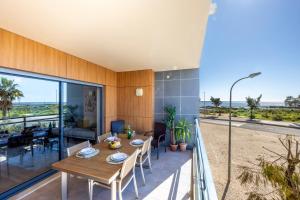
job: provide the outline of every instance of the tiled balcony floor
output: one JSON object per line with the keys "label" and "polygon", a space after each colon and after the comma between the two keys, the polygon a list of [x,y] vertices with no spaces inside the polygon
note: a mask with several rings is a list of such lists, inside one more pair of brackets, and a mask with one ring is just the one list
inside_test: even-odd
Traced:
{"label": "tiled balcony floor", "polygon": [[[139,199],[156,200],[167,200],[179,199],[181,200],[190,199],[191,169],[191,151],[183,152],[173,152],[167,151],[167,153],[161,152],[159,161],[153,153],[152,158],[152,163],[153,171],[152,175],[148,169],[144,170],[145,174],[146,184],[144,187],[142,184],[140,169],[136,167],[137,180],[139,192]],[[60,177],[52,182],[36,191],[23,199],[30,200],[34,199],[49,200],[60,199]],[[69,199],[79,200],[88,199],[88,185],[86,180],[82,180],[75,178],[71,178],[69,182],[69,194]],[[99,199],[103,200],[110,199],[110,190],[95,186],[93,199]],[[134,187],[132,182],[123,192],[123,199],[126,200],[135,199]]]}

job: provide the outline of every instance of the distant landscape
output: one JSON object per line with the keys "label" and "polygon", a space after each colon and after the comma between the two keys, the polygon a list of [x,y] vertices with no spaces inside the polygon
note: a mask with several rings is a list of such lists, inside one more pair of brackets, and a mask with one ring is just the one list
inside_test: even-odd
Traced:
{"label": "distant landscape", "polygon": [[[11,118],[21,117],[28,116],[34,116],[47,115],[51,115],[58,114],[58,104],[50,102],[43,103],[41,102],[28,102],[24,103],[15,103],[12,108],[8,113],[8,117]],[[1,111],[0,113],[0,118],[3,118]]]}
{"label": "distant landscape", "polygon": [[[260,102],[260,107],[284,107],[285,105],[285,103],[283,102]],[[247,105],[246,101],[233,101],[232,103],[232,107],[237,108],[246,108],[247,106]],[[211,101],[200,101],[200,107],[202,107],[206,106],[210,107],[214,106]],[[229,101],[222,101],[221,107],[229,107]]]}
{"label": "distant landscape", "polygon": [[[254,109],[253,114],[253,119],[257,119],[275,121],[298,122],[300,122],[300,107],[287,107],[284,102],[260,102],[260,105]],[[200,110],[201,114],[208,116],[221,117],[228,116],[229,112],[229,102],[227,101],[222,102],[221,106],[215,107],[211,101],[206,101],[205,103],[203,102],[200,103]],[[232,103],[232,116],[235,117],[246,118],[250,118],[250,111],[248,106],[246,102],[238,101]]]}

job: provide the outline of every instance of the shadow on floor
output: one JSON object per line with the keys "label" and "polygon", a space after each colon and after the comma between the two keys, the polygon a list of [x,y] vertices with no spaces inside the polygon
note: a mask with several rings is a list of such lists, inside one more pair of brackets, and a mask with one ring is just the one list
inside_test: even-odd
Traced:
{"label": "shadow on floor", "polygon": [[[154,200],[158,200],[189,199],[190,186],[191,180],[191,151],[183,152],[169,152],[161,154],[160,160],[156,160],[156,156],[152,154],[152,164],[153,172],[152,174],[148,168],[144,170],[145,174],[146,184],[144,187],[142,184],[142,180],[139,168],[136,168],[137,181],[139,192],[139,199]],[[26,200],[33,199],[37,200],[38,199],[47,200],[60,199],[60,179],[56,179],[56,180],[39,189],[25,198]],[[68,187],[68,195],[69,199],[88,199],[88,187],[87,180],[82,180],[74,178],[70,179]],[[102,200],[110,199],[110,190],[95,186],[93,199],[104,199]],[[130,185],[123,191],[123,199],[128,200],[135,199],[134,188],[131,182]]]}

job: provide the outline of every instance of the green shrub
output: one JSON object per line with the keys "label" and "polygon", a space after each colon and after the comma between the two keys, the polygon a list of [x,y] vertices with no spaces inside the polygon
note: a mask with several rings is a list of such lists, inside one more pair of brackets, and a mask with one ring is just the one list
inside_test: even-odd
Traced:
{"label": "green shrub", "polygon": [[238,117],[238,114],[234,112],[233,114],[232,112],[232,117]]}
{"label": "green shrub", "polygon": [[261,116],[264,118],[269,118],[269,116],[268,112],[262,112]]}
{"label": "green shrub", "polygon": [[282,121],[283,119],[282,115],[280,114],[276,114],[272,116],[272,120],[277,121]]}

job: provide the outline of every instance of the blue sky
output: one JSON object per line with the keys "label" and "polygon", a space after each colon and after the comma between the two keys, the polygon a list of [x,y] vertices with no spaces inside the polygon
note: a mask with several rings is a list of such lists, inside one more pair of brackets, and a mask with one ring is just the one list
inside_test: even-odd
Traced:
{"label": "blue sky", "polygon": [[207,100],[210,96],[219,97],[223,100],[229,100],[229,90],[232,83],[237,79],[251,73],[261,71],[262,75],[253,79],[247,79],[237,85],[234,90],[234,100],[243,101],[246,96],[256,97],[262,94],[262,101],[283,101],[287,95],[298,96],[300,93],[300,0],[220,0],[216,2],[218,7],[216,13],[209,18],[200,67],[200,81],[201,99],[205,90]]}
{"label": "blue sky", "polygon": [[40,79],[24,78],[24,77],[5,75],[1,74],[0,77],[4,77],[15,81],[18,85],[18,89],[19,89],[23,92],[24,96],[20,100],[15,102],[57,102],[58,94],[58,82],[42,80]]}

